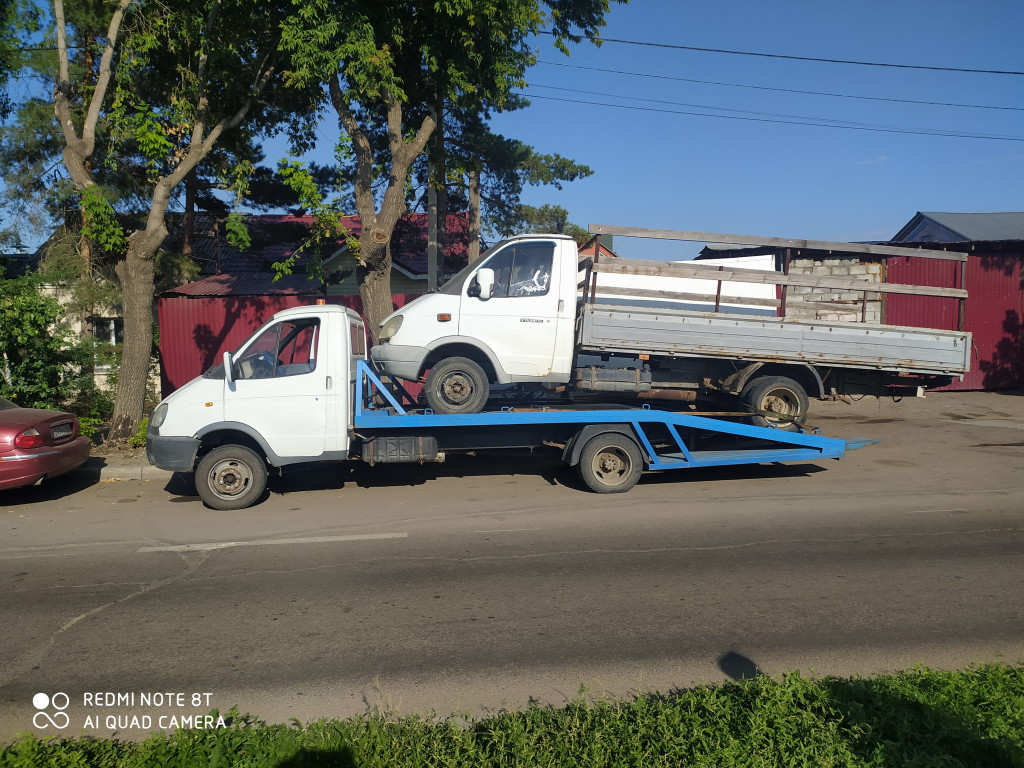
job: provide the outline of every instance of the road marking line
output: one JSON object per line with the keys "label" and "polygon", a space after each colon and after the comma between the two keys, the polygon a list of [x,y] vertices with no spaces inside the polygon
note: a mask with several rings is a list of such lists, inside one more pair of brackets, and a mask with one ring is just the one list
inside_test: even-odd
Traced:
{"label": "road marking line", "polygon": [[178,552],[209,551],[237,547],[294,544],[311,544],[386,539],[407,538],[408,533],[380,533],[378,534],[369,534],[296,538],[269,539],[246,541],[213,542],[179,545],[145,547],[138,549],[136,553],[159,552]]}
{"label": "road marking line", "polygon": [[494,529],[476,530],[472,532],[480,534],[487,533],[512,532],[517,532],[534,531],[543,530],[543,528],[518,528],[516,529]]}

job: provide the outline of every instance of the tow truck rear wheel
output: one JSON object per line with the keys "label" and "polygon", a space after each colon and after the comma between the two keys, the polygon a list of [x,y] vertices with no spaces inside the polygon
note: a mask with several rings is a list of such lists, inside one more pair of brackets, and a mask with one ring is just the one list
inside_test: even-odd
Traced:
{"label": "tow truck rear wheel", "polygon": [[772,426],[787,431],[797,431],[800,424],[805,423],[809,404],[809,398],[804,388],[793,379],[781,376],[764,376],[755,379],[746,386],[740,396],[741,403],[753,413],[752,422],[758,426]]}
{"label": "tow truck rear wheel", "polygon": [[424,388],[427,405],[437,413],[444,414],[467,414],[480,412],[486,403],[489,393],[489,384],[487,376],[482,367],[473,360],[463,357],[452,357],[441,361],[431,368],[425,380]]}
{"label": "tow truck rear wheel", "polygon": [[249,448],[239,445],[225,445],[212,450],[201,459],[195,471],[195,483],[197,492],[205,503],[216,510],[235,510],[247,508],[259,500],[266,488],[268,470],[264,459]]}
{"label": "tow truck rear wheel", "polygon": [[597,435],[589,439],[582,448],[577,470],[581,478],[590,489],[598,493],[618,493],[627,491],[637,484],[643,470],[643,458],[640,450],[636,443],[626,435],[614,431]]}

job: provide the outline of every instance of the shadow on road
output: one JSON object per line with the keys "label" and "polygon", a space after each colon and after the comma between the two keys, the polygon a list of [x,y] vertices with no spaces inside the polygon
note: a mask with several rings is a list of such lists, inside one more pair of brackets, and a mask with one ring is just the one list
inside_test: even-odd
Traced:
{"label": "shadow on road", "polygon": [[[269,495],[324,490],[340,490],[350,484],[363,488],[415,487],[446,478],[491,478],[497,483],[509,480],[517,475],[539,477],[552,487],[560,486],[585,493],[592,493],[580,479],[575,469],[564,464],[558,451],[539,450],[534,452],[503,452],[499,455],[482,453],[478,455],[456,454],[441,463],[409,463],[368,465],[360,462],[316,463],[287,467],[282,475],[268,478]],[[763,464],[645,473],[639,482],[640,486],[656,486],[669,483],[711,482],[746,479],[769,480],[808,476],[828,469],[814,464]],[[199,501],[192,476],[175,474],[165,487],[166,491],[179,497],[176,502]]]}
{"label": "shadow on road", "polygon": [[100,482],[102,470],[107,464],[103,457],[90,457],[84,465],[66,474],[50,479],[45,480],[40,484],[4,490],[0,490],[0,507],[8,506],[37,504],[55,501],[78,493],[96,485]]}

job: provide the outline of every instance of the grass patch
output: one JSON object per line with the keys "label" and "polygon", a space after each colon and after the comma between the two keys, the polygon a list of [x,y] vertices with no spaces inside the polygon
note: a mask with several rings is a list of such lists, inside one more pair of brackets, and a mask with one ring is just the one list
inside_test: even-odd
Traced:
{"label": "grass patch", "polygon": [[671,694],[642,697],[626,703],[579,700],[563,708],[533,708],[483,719],[466,726],[451,721],[371,716],[273,726],[233,712],[229,729],[158,734],[140,743],[91,738],[42,740],[24,735],[0,754],[0,766],[128,768],[158,766],[190,768],[338,766],[342,768],[454,767],[600,766],[812,767],[935,767],[1024,768],[1024,666],[985,665],[948,673],[919,668],[888,677],[812,679],[793,672],[778,679],[762,676],[718,686],[703,686]]}

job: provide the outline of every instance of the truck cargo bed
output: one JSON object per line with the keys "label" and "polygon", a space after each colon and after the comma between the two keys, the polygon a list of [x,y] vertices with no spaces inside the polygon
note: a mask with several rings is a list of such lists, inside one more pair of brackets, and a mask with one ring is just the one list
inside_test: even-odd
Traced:
{"label": "truck cargo bed", "polygon": [[585,304],[581,308],[580,346],[583,351],[682,357],[711,357],[790,362],[925,374],[958,375],[970,370],[970,333],[862,323],[801,321],[761,316],[715,313],[669,308]]}

